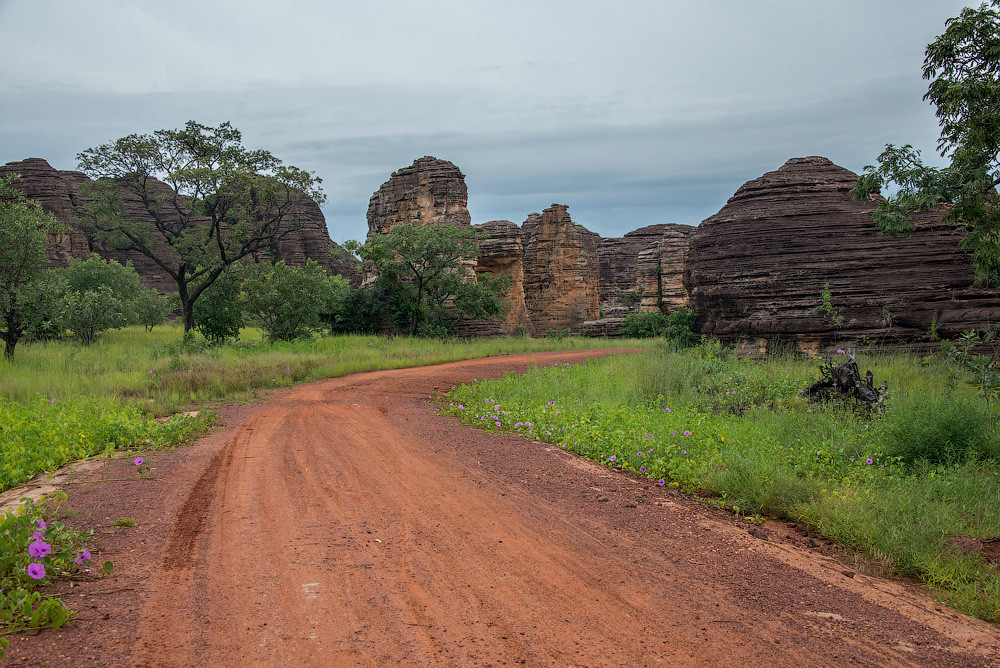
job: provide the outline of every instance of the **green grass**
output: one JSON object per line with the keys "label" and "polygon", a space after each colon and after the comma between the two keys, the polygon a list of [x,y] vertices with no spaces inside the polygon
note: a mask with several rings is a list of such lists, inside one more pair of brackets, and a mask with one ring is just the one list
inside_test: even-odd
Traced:
{"label": "green grass", "polygon": [[870,418],[843,405],[817,406],[800,396],[798,391],[820,377],[817,365],[792,356],[758,360],[737,357],[714,343],[682,353],[659,350],[542,370],[459,388],[448,396],[446,410],[475,426],[516,431],[560,446],[604,464],[646,475],[658,483],[707,494],[741,514],[789,518],[814,527],[840,543],[865,551],[896,572],[920,578],[954,606],[992,622],[1000,621],[1000,569],[961,547],[970,540],[1000,537],[1000,442],[995,415],[986,415],[984,403],[940,362],[924,366],[907,356],[883,356],[859,361],[864,371],[870,366],[878,383],[887,379],[891,391],[885,411]]}

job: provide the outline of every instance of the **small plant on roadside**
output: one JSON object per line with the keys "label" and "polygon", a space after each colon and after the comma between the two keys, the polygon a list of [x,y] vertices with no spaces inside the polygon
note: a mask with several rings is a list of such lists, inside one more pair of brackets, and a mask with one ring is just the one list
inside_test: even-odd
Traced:
{"label": "small plant on roadside", "polygon": [[[0,627],[6,627],[7,632],[29,629],[58,628],[71,621],[75,615],[59,598],[42,594],[39,590],[60,577],[91,574],[90,563],[93,557],[87,546],[91,539],[92,531],[83,532],[67,527],[57,520],[42,518],[52,514],[66,497],[66,493],[58,492],[35,502],[28,498],[22,499],[22,504],[16,512],[8,511],[0,517]],[[0,634],[0,659],[5,656],[4,651],[9,644]]]}
{"label": "small plant on roadside", "polygon": [[121,528],[131,528],[136,526],[135,521],[131,518],[126,517],[122,517],[115,520],[114,525]]}
{"label": "small plant on roadside", "polygon": [[966,382],[977,388],[980,397],[985,401],[987,414],[989,414],[991,404],[1000,394],[1000,368],[994,358],[976,352],[976,347],[981,344],[994,342],[997,331],[988,331],[985,337],[975,330],[970,330],[963,333],[955,344],[948,340],[942,341],[942,353],[950,364],[955,375],[966,374]]}
{"label": "small plant on roadside", "polygon": [[149,462],[141,456],[137,456],[133,462],[136,468],[136,472],[143,478],[148,478],[150,477],[149,473],[150,469]]}

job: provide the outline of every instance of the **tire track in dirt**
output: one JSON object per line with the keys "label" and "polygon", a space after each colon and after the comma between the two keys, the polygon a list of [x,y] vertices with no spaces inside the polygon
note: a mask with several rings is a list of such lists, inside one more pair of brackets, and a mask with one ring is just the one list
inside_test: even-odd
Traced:
{"label": "tire track in dirt", "polygon": [[[426,396],[467,379],[526,367],[525,355],[366,374],[291,388],[230,426],[216,453],[190,479],[190,488],[162,545],[130,647],[121,648],[124,666],[546,665],[613,666],[686,665],[997,665],[1000,636],[996,628],[941,607],[895,583],[861,576],[844,578],[833,561],[799,549],[754,539],[734,518],[649,483],[580,460],[558,448],[506,434],[488,434],[433,415]],[[577,361],[601,352],[531,355],[536,364]]]}

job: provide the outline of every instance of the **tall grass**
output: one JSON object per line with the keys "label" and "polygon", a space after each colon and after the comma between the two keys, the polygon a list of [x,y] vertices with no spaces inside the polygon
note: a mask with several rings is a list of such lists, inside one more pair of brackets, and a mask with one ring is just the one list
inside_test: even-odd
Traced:
{"label": "tall grass", "polygon": [[[26,404],[40,397],[63,400],[73,397],[96,397],[141,403],[149,413],[161,415],[258,390],[366,371],[426,365],[501,354],[607,347],[607,340],[576,337],[535,339],[517,338],[446,340],[350,335],[266,344],[258,330],[244,330],[239,343],[215,347],[203,343],[181,346],[182,332],[180,327],[159,327],[149,334],[139,327],[107,332],[90,347],[66,341],[21,344],[13,362],[0,361],[0,397]],[[614,345],[644,346],[649,343],[634,341]]]}
{"label": "tall grass", "polygon": [[759,360],[738,357],[713,343],[682,353],[658,350],[544,370],[460,388],[449,396],[449,410],[471,424],[493,429],[512,429],[577,452],[605,464],[644,474],[659,483],[707,493],[741,514],[785,517],[813,526],[837,541],[865,551],[897,572],[921,578],[957,607],[991,621],[1000,621],[1000,570],[963,546],[1000,535],[1000,437],[982,401],[941,363],[920,364],[908,356],[883,355],[860,361],[878,380],[888,380],[890,391],[886,409],[875,416],[858,413],[846,405],[816,405],[804,399],[799,392],[820,376],[816,364],[790,356]]}

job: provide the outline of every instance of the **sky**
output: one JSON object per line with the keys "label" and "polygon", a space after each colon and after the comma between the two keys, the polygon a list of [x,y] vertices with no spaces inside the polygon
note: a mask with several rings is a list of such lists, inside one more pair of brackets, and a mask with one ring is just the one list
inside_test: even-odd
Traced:
{"label": "sky", "polygon": [[0,0],[0,164],[38,156],[63,171],[77,169],[77,153],[130,134],[182,127],[190,119],[211,127],[228,120],[242,132],[245,147],[266,149],[285,162],[320,176],[328,200],[322,207],[334,241],[365,238],[368,199],[393,172],[428,154],[455,163],[465,174],[473,223],[504,218],[518,223],[554,203],[566,204],[574,221],[608,238],[655,223],[696,224],[717,212],[740,185],[794,158],[818,154],[858,173],[890,143],[914,145],[931,164],[942,163],[935,150],[939,129],[921,77],[924,49],[969,2],[936,0],[509,0],[175,0],[154,3],[125,0]]}

